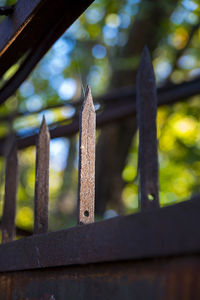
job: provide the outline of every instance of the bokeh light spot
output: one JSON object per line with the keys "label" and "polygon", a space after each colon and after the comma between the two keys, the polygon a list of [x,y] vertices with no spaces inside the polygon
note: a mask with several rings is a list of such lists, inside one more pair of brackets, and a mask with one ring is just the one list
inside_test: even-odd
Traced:
{"label": "bokeh light spot", "polygon": [[92,50],[92,53],[95,58],[100,59],[104,58],[105,57],[107,52],[105,47],[103,45],[97,44],[99,45],[95,45]]}
{"label": "bokeh light spot", "polygon": [[65,79],[61,84],[58,90],[59,97],[64,100],[68,100],[72,98],[75,94],[77,89],[77,86],[76,81],[72,78],[67,78],[69,79]]}

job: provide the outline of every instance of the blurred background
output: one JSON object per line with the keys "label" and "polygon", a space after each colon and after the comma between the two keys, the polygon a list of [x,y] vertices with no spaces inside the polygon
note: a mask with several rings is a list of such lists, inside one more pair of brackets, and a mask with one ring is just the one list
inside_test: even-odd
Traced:
{"label": "blurred background", "polygon": [[[185,82],[200,76],[200,2],[195,0],[96,0],[86,11],[64,34],[53,46],[14,95],[0,107],[0,139],[8,135],[13,131],[20,137],[36,133],[44,115],[50,128],[69,123],[78,112],[72,104],[83,99],[87,83],[91,86],[94,99],[99,99],[110,91],[125,87],[135,87],[136,75],[143,47],[147,45],[150,50],[158,87]],[[189,199],[191,195],[200,192],[200,113],[200,95],[195,95],[175,104],[159,107],[157,119],[158,126],[160,181],[160,204],[164,206]],[[139,209],[138,198],[137,154],[138,140],[136,117],[132,116],[119,122],[113,122],[97,130],[96,185],[96,220],[135,212]],[[55,230],[76,225],[77,186],[78,180],[78,134],[68,138],[64,137],[53,139],[50,146],[50,230]],[[32,146],[18,152],[19,162],[19,179],[16,224],[21,228],[33,230],[33,208],[35,173],[35,147]],[[4,191],[5,160],[0,156],[0,213],[2,214]],[[8,70],[0,82],[0,88],[15,73],[19,66],[20,62]],[[0,0],[0,5],[9,5],[17,2]],[[95,106],[97,110],[102,109],[97,100]]]}

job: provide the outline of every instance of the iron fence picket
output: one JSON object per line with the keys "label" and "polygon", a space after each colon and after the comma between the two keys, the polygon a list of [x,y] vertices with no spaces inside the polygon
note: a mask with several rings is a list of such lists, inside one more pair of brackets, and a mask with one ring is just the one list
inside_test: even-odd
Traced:
{"label": "iron fence picket", "polygon": [[34,234],[39,234],[48,232],[48,213],[49,191],[49,153],[50,137],[49,130],[44,117],[43,119],[38,138],[38,141],[36,149],[36,173],[35,186],[34,209]]}
{"label": "iron fence picket", "polygon": [[16,198],[18,182],[18,162],[17,151],[16,142],[12,143],[12,145],[8,155],[6,159],[6,166],[5,187],[5,192],[4,203],[2,221],[2,242],[4,243],[9,242],[13,240],[15,236],[15,227],[16,205]]}
{"label": "iron fence picket", "polygon": [[158,165],[157,142],[157,129],[156,125],[157,105],[157,97],[155,77],[151,60],[147,47],[145,47],[142,56],[140,65],[137,76],[137,110],[139,133],[139,163],[140,185],[140,193],[141,209],[146,210],[151,208],[155,208],[159,207],[159,200],[158,177]]}
{"label": "iron fence picket", "polygon": [[78,198],[78,224],[86,224],[94,222],[95,183],[95,152],[96,130],[96,115],[93,102],[92,95],[90,87],[87,87],[85,98],[80,112],[79,133],[79,175]]}

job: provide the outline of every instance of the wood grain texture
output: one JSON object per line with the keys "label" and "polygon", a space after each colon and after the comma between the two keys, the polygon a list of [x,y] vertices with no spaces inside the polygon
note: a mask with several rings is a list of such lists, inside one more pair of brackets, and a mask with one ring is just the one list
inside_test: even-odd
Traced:
{"label": "wood grain texture", "polygon": [[79,146],[79,180],[78,203],[78,224],[86,224],[94,222],[94,209],[95,187],[95,153],[96,131],[96,115],[93,102],[91,91],[88,86],[85,97],[80,113]]}

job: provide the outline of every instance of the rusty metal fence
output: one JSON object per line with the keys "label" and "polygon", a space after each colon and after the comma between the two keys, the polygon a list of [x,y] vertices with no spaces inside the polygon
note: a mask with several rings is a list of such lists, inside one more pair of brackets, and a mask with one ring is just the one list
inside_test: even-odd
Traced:
{"label": "rusty metal fence", "polygon": [[15,216],[17,181],[17,151],[15,143],[11,148],[7,159],[4,208],[2,222],[2,244],[0,248],[0,293],[1,299],[91,299],[95,298],[100,299],[134,299],[195,299],[200,299],[200,282],[199,263],[200,239],[199,231],[200,225],[200,203],[198,197],[185,202],[159,209],[158,162],[156,128],[157,96],[154,74],[148,50],[144,48],[137,79],[137,105],[139,136],[139,148],[140,200],[141,212],[133,215],[115,218],[94,223],[95,161],[95,145],[96,117],[90,88],[88,87],[80,112],[79,139],[79,167],[78,214],[76,227],[56,232],[48,233],[49,166],[49,146],[50,138],[49,131],[44,118],[42,123],[38,137],[36,156],[36,169],[34,211],[34,232],[33,236],[14,241],[15,231]]}
{"label": "rusty metal fence", "polygon": [[[50,134],[44,118],[38,135],[36,149],[36,168],[34,210],[34,232],[32,236],[15,240],[15,223],[16,199],[18,176],[17,145],[14,139],[8,152],[6,166],[4,207],[1,227],[2,231],[2,243],[0,247],[0,299],[42,299],[127,299],[200,299],[200,262],[199,258],[200,248],[200,201],[199,196],[194,197],[188,201],[162,208],[159,207],[158,159],[157,148],[156,120],[157,106],[157,92],[152,64],[147,47],[143,52],[137,78],[136,96],[139,136],[139,179],[140,183],[139,196],[141,212],[132,215],[116,217],[111,219],[98,222],[94,222],[95,212],[95,160],[96,116],[91,91],[88,87],[80,112],[79,121],[79,180],[77,214],[77,226],[57,232],[48,232],[49,171],[49,152]],[[45,8],[46,1],[32,1],[33,6],[43,2]],[[20,79],[17,75],[16,80],[18,86]],[[21,0],[18,5],[25,3]]]}

